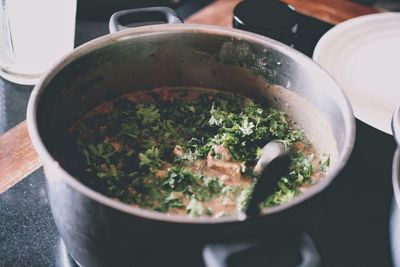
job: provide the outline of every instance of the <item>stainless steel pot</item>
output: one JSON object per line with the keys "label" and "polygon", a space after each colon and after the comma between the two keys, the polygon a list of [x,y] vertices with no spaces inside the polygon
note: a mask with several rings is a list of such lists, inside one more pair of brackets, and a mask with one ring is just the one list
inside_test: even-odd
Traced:
{"label": "stainless steel pot", "polygon": [[395,199],[399,208],[400,208],[400,105],[395,111],[393,116],[392,123],[392,127],[393,135],[395,138],[398,147],[394,155],[392,169],[392,177],[393,187]]}
{"label": "stainless steel pot", "polygon": [[[138,249],[151,247],[154,242],[171,242],[175,245],[190,240],[222,240],[273,233],[274,227],[295,222],[302,206],[326,188],[345,165],[353,148],[355,133],[354,117],[346,96],[333,79],[320,67],[307,57],[287,46],[262,36],[238,30],[202,25],[166,24],[134,28],[115,33],[96,39],[77,48],[55,65],[36,86],[32,93],[28,107],[27,118],[30,137],[44,165],[48,188],[48,195],[54,219],[64,242],[70,253],[83,266],[120,266],[129,262],[137,262],[140,253]],[[234,215],[218,219],[171,216],[130,206],[109,198],[87,187],[68,173],[59,160],[63,155],[61,138],[78,118],[99,104],[123,94],[137,90],[149,89],[164,86],[192,86],[214,88],[224,91],[239,93],[254,97],[267,96],[272,104],[286,111],[298,124],[304,128],[320,149],[331,154],[333,162],[323,180],[289,203],[269,209],[265,214],[241,221]],[[152,10],[166,17],[171,15],[169,10]],[[113,23],[122,19],[114,16]]]}
{"label": "stainless steel pot", "polygon": [[395,203],[392,209],[398,209],[393,211],[393,216],[391,220],[391,244],[393,259],[395,266],[398,266],[400,263],[400,254],[398,253],[400,246],[398,242],[400,234],[399,213],[400,215],[400,105],[395,111],[393,116],[392,123],[392,130],[398,147],[394,154],[392,168],[392,180]]}

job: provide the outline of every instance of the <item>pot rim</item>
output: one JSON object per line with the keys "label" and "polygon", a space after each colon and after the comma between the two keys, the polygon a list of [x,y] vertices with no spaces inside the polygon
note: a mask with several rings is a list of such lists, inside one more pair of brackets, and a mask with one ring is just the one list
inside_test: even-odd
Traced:
{"label": "pot rim", "polygon": [[45,146],[38,130],[37,121],[37,108],[41,97],[50,82],[63,68],[82,56],[100,48],[129,39],[166,33],[201,33],[213,35],[226,35],[232,38],[246,40],[262,44],[289,56],[296,61],[304,62],[322,75],[331,80],[337,85],[337,90],[332,91],[332,95],[338,102],[344,116],[347,130],[344,134],[345,138],[343,148],[336,161],[328,170],[324,178],[306,191],[288,203],[269,208],[267,212],[255,218],[277,213],[299,204],[321,192],[329,185],[346,164],[353,148],[355,137],[355,121],[351,105],[344,92],[329,74],[320,66],[309,58],[298,51],[275,40],[256,34],[244,31],[216,26],[189,24],[166,24],[158,25],[144,26],[110,34],[97,38],[82,45],[67,54],[54,65],[50,69],[40,80],[33,89],[29,101],[27,111],[27,122],[29,134],[33,145],[42,160],[45,167],[54,168],[59,173],[59,177],[71,187],[89,198],[109,207],[128,214],[154,220],[177,223],[204,224],[217,224],[241,221],[240,215],[232,215],[219,218],[199,217],[192,217],[181,215],[169,215],[132,206],[110,198],[88,187],[72,176],[54,159]]}

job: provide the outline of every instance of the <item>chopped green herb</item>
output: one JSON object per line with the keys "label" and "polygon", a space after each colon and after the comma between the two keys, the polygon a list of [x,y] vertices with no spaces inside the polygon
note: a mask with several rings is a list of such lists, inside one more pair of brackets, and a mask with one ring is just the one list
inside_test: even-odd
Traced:
{"label": "chopped green herb", "polygon": [[[126,203],[161,212],[173,212],[179,210],[193,216],[201,216],[231,214],[244,209],[252,192],[253,176],[253,169],[262,152],[262,147],[271,140],[280,139],[284,141],[290,150],[293,161],[288,174],[280,180],[275,193],[266,200],[263,206],[268,207],[291,201],[298,193],[303,185],[312,183],[312,175],[316,172],[326,170],[330,163],[330,156],[323,156],[319,163],[315,160],[312,152],[306,152],[312,145],[308,143],[305,134],[290,121],[284,113],[265,105],[263,100],[258,102],[244,96],[218,93],[199,93],[195,89],[185,90],[168,89],[147,92],[148,100],[136,101],[123,97],[113,102],[111,111],[94,113],[86,117],[72,129],[71,138],[77,152],[77,158],[81,159],[78,165],[78,176],[90,186],[112,198],[116,198]],[[239,185],[228,181],[232,171],[239,177]],[[215,208],[212,203],[221,204],[226,210]],[[191,98],[191,90],[198,95]]]}

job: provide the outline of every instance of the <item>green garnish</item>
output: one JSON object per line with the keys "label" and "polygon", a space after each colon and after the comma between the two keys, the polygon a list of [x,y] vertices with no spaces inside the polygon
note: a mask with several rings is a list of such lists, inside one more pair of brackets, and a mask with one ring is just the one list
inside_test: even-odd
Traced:
{"label": "green garnish", "polygon": [[[78,176],[90,186],[110,197],[145,208],[162,212],[169,212],[181,210],[192,216],[210,215],[221,212],[213,210],[207,203],[217,198],[223,203],[234,202],[239,211],[244,209],[251,193],[254,165],[260,156],[261,148],[272,139],[282,139],[290,149],[293,161],[289,174],[281,179],[275,193],[266,200],[264,207],[274,206],[289,201],[299,193],[302,186],[313,182],[311,177],[315,171],[326,171],[330,160],[328,155],[315,165],[312,153],[306,154],[295,146],[299,143],[310,146],[303,132],[292,123],[284,113],[268,107],[262,102],[257,103],[249,98],[239,95],[203,93],[193,100],[184,99],[191,91],[171,90],[173,97],[164,100],[158,96],[157,91],[150,91],[153,100],[136,103],[126,98],[120,98],[113,102],[113,108],[111,112],[94,113],[83,120],[73,129],[71,136],[80,160]],[[211,156],[213,160],[238,164],[238,175],[249,182],[237,185],[226,183],[221,177],[206,174],[205,167],[193,168],[194,164],[206,165]]]}

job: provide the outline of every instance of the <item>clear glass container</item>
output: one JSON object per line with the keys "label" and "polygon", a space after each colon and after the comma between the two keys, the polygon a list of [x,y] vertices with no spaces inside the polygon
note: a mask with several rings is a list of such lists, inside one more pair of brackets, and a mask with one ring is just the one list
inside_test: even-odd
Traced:
{"label": "clear glass container", "polygon": [[15,83],[31,85],[36,83],[45,72],[58,60],[65,54],[73,49],[74,43],[75,26],[76,8],[77,0],[1,0],[0,17],[0,76]]}

